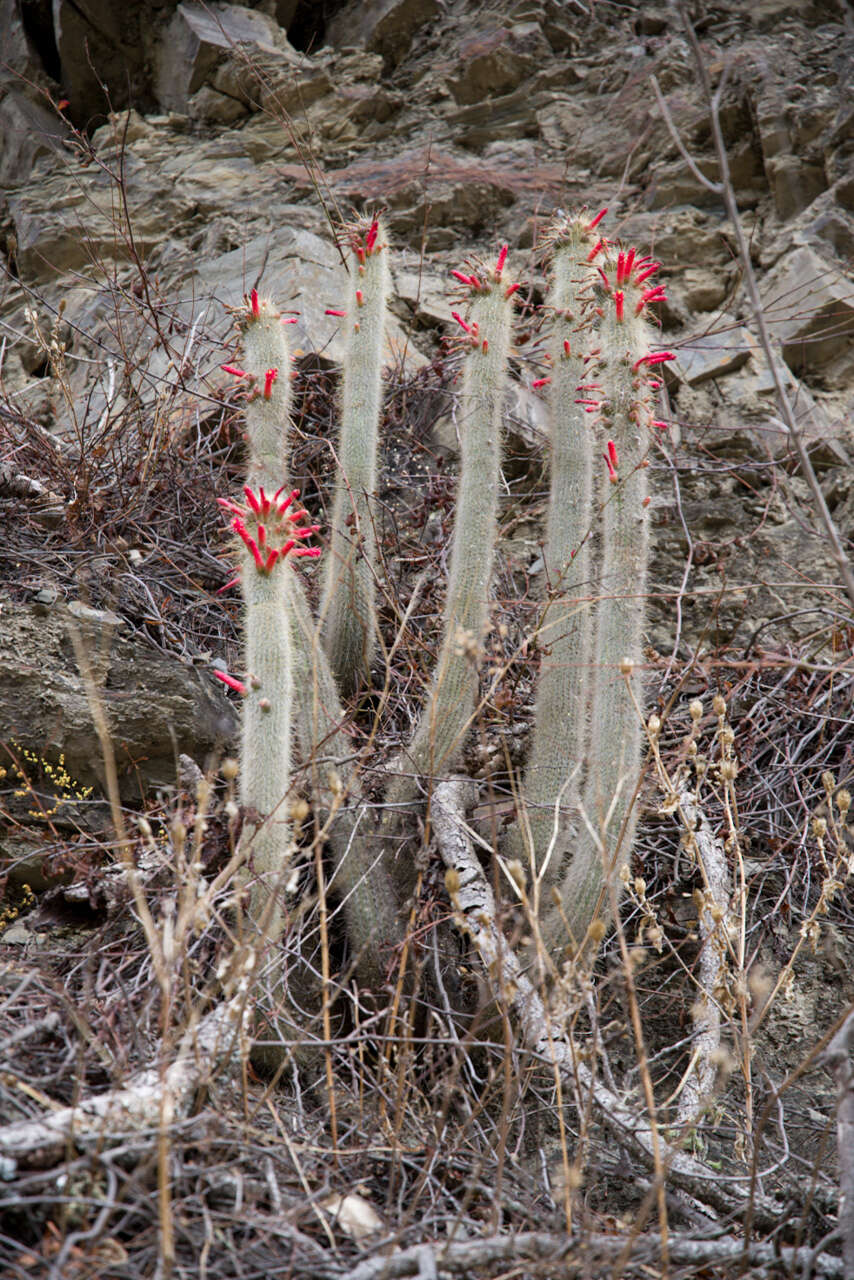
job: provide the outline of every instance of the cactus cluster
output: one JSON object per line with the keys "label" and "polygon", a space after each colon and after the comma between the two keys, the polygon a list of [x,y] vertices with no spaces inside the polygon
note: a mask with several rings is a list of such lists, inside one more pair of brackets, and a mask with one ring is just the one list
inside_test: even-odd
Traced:
{"label": "cactus cluster", "polygon": [[[558,215],[547,236],[549,375],[533,385],[548,385],[551,420],[550,492],[545,543],[547,591],[536,628],[541,657],[532,740],[523,786],[520,820],[508,839],[527,852],[537,888],[543,934],[551,946],[582,945],[592,920],[610,907],[606,888],[628,856],[632,836],[631,800],[639,769],[642,693],[639,682],[648,553],[647,455],[654,423],[652,368],[672,356],[650,351],[649,308],[664,298],[662,286],[648,284],[659,264],[609,244],[598,229],[605,210],[595,217]],[[245,409],[249,452],[244,504],[225,502],[241,544],[248,677],[238,687],[245,693],[241,768],[243,801],[255,824],[249,840],[258,880],[251,910],[261,919],[265,881],[288,861],[289,837],[282,802],[288,791],[292,723],[312,777],[357,960],[375,984],[383,971],[383,958],[404,938],[402,884],[411,888],[415,875],[394,876],[394,862],[408,864],[406,831],[384,816],[371,828],[349,752],[340,697],[367,687],[375,654],[377,558],[374,501],[381,416],[385,317],[390,285],[387,236],[373,217],[348,227],[350,295],[342,317],[347,335],[336,480],[320,620],[316,626],[288,559],[318,554],[303,543],[313,528],[288,492],[289,357],[281,318],[253,292],[241,317],[245,370],[224,366],[250,386]],[[463,306],[452,312],[463,357],[460,397],[461,459],[442,640],[430,688],[411,740],[393,768],[385,808],[411,806],[435,778],[457,768],[477,704],[478,659],[489,618],[490,585],[497,540],[503,409],[518,283],[507,280],[507,245],[492,264],[476,261],[453,273]],[[270,906],[267,937],[277,937],[278,907]]]}

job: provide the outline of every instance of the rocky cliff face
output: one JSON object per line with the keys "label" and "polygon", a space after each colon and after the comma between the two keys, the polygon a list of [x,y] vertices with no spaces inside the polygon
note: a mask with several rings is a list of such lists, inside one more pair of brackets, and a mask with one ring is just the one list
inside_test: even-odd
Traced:
{"label": "rocky cliff face", "polygon": [[[112,721],[139,785],[164,780],[174,754],[173,725],[202,753],[233,732],[232,712],[197,669],[218,656],[220,626],[212,621],[223,568],[199,537],[212,523],[208,480],[235,427],[221,364],[232,343],[228,310],[256,282],[294,316],[304,369],[334,367],[340,348],[335,316],[345,280],[332,222],[342,208],[383,205],[397,254],[390,350],[398,379],[418,377],[425,397],[448,315],[443,281],[465,252],[509,240],[519,267],[536,283],[535,238],[545,216],[557,206],[610,206],[612,233],[654,248],[669,281],[664,337],[679,356],[661,400],[670,435],[655,467],[655,553],[651,642],[661,653],[710,642],[810,643],[850,648],[834,569],[776,407],[771,378],[746,306],[733,235],[720,198],[703,186],[668,134],[652,90],[653,75],[699,171],[716,176],[708,115],[688,46],[667,6],[558,4],[557,0],[375,0],[342,4],[273,0],[251,7],[189,0],[128,6],[1,0],[0,109],[0,375],[3,395],[0,500],[5,526],[2,718],[16,740],[63,747],[84,782],[98,774],[83,687],[62,632],[76,608],[101,610]],[[854,39],[842,2],[699,5],[697,26],[710,75],[728,71],[720,118],[769,322],[803,431],[841,533],[852,547],[854,502],[849,469],[854,385],[852,257],[854,253],[854,116],[849,89]],[[520,346],[514,418],[531,475],[537,468],[536,334]],[[517,524],[507,562],[536,576],[540,528],[534,518]],[[181,455],[193,509],[167,511]],[[182,711],[139,718],[153,685]],[[152,526],[132,515],[143,492],[160,513]]]}

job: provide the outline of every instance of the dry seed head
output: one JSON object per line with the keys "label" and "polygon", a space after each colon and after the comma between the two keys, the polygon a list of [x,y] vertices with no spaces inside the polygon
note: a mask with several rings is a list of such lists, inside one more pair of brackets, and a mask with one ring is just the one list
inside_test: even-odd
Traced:
{"label": "dry seed head", "polygon": [[822,839],[825,837],[827,830],[827,823],[824,817],[815,817],[812,821],[812,831],[814,836],[818,839]]}
{"label": "dry seed head", "polygon": [[644,897],[646,889],[646,884],[644,879],[640,877],[636,877],[634,881],[634,887],[635,893],[640,897]]}
{"label": "dry seed head", "polygon": [[720,695],[716,695],[713,700],[713,709],[716,715],[721,719],[726,713],[726,703],[724,698]]}
{"label": "dry seed head", "polygon": [[691,700],[689,707],[689,712],[692,720],[696,723],[702,718],[703,712],[702,702],[698,699]]}
{"label": "dry seed head", "polygon": [[652,738],[657,738],[661,730],[661,721],[658,715],[653,714],[649,718],[647,725],[649,733]]}
{"label": "dry seed head", "polygon": [[293,820],[297,823],[303,823],[308,816],[310,811],[309,806],[304,798],[297,798],[292,802],[290,813]]}
{"label": "dry seed head", "polygon": [[446,890],[452,899],[458,895],[460,887],[460,877],[458,871],[454,868],[448,868],[445,874],[445,884]]}
{"label": "dry seed head", "polygon": [[634,664],[631,658],[626,657],[622,659],[619,665],[620,674],[627,677],[631,675],[634,669]]}
{"label": "dry seed head", "polygon": [[736,778],[738,771],[738,766],[736,760],[727,760],[721,763],[720,770],[721,778],[725,781],[732,781]]}
{"label": "dry seed head", "polygon": [[144,817],[137,818],[137,826],[143,838],[148,841],[152,840],[152,829],[148,820]]}
{"label": "dry seed head", "polygon": [[720,732],[720,742],[726,747],[730,747],[734,743],[735,735],[730,726],[724,726]]}
{"label": "dry seed head", "polygon": [[841,789],[836,796],[836,802],[839,812],[844,822],[851,805],[851,793],[846,789]]}
{"label": "dry seed head", "polygon": [[836,781],[833,774],[829,771],[825,771],[822,775],[822,783],[829,796],[832,793],[836,785]]}
{"label": "dry seed head", "polygon": [[524,869],[521,863],[518,859],[513,859],[507,863],[507,870],[518,890],[520,894],[524,895],[526,888],[526,879]]}
{"label": "dry seed head", "polygon": [[238,774],[239,770],[239,763],[237,759],[228,757],[224,760],[221,767],[221,775],[225,781],[230,782],[234,781]]}
{"label": "dry seed head", "polygon": [[594,944],[600,943],[604,938],[606,931],[606,926],[604,920],[600,917],[598,917],[591,922],[588,931],[588,936]]}

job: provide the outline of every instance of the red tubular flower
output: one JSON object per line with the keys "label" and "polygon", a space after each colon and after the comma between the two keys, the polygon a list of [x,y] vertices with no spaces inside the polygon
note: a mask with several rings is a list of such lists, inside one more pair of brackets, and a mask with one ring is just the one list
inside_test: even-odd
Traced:
{"label": "red tubular flower", "polygon": [[243,490],[245,496],[248,504],[256,516],[261,516],[261,506],[250,486],[246,485]]}
{"label": "red tubular flower", "polygon": [[596,243],[589,253],[588,253],[586,261],[590,264],[607,245],[607,241],[604,239],[600,239]]}
{"label": "red tubular flower", "polygon": [[365,248],[367,253],[370,254],[373,252],[376,242],[378,233],[378,220],[374,219],[365,237]]}
{"label": "red tubular flower", "polygon": [[362,290],[357,289],[355,293],[355,298],[357,306],[361,307],[364,302],[364,296]]}
{"label": "red tubular flower", "polygon": [[263,396],[265,400],[270,400],[273,386],[278,376],[278,368],[271,368],[265,371],[265,380]]}
{"label": "red tubular flower", "polygon": [[237,533],[252,555],[256,565],[259,571],[264,572],[265,566],[256,542],[249,532],[243,520],[236,516],[231,526],[235,533]]}
{"label": "red tubular flower", "polygon": [[533,380],[531,384],[532,388],[538,388],[546,385],[551,383],[551,377],[548,376],[534,380]]}
{"label": "red tubular flower", "polygon": [[563,339],[563,348],[564,354],[567,358],[571,356],[571,347],[569,339]]}
{"label": "red tubular flower", "polygon": [[593,231],[608,212],[607,206],[598,213],[588,225],[588,231]]}
{"label": "red tubular flower", "polygon": [[616,318],[618,322],[623,322],[624,318],[624,294],[622,290],[616,290],[614,295],[616,310]]}
{"label": "red tubular flower", "polygon": [[213,671],[214,676],[220,680],[227,686],[243,696],[247,696],[247,688],[241,681],[225,672],[215,668]]}
{"label": "red tubular flower", "polygon": [[633,371],[637,371],[641,366],[646,365],[650,367],[676,359],[675,353],[666,351],[643,356],[632,365]]}
{"label": "red tubular flower", "polygon": [[658,271],[661,264],[656,262],[653,262],[643,270],[639,271],[635,278],[635,284],[639,286],[641,284],[648,278],[656,272]]}
{"label": "red tubular flower", "polygon": [[220,368],[225,372],[235,377],[242,378],[250,376],[246,371],[231,365],[221,365]]}
{"label": "red tubular flower", "polygon": [[457,312],[451,311],[452,316],[467,334],[471,334],[472,330],[471,326],[465,322]]}
{"label": "red tubular flower", "polygon": [[606,463],[608,470],[608,478],[611,483],[617,483],[618,480],[617,469],[618,462],[616,448],[613,441],[608,441],[607,446],[608,453],[602,455]]}
{"label": "red tubular flower", "polygon": [[627,274],[625,270],[625,253],[621,251],[618,255],[616,273],[616,284],[619,288],[623,283]]}
{"label": "red tubular flower", "polygon": [[610,461],[616,470],[618,463],[618,456],[616,446],[613,440],[609,440],[607,443],[607,450]]}
{"label": "red tubular flower", "polygon": [[288,325],[295,324],[299,321],[297,317],[285,317],[281,318],[282,325]]}
{"label": "red tubular flower", "polygon": [[636,249],[633,247],[627,251],[625,258],[625,263],[624,268],[625,274],[624,278],[628,280],[630,279],[635,262],[636,254]]}
{"label": "red tubular flower", "polygon": [[[319,531],[319,525],[303,525],[299,523],[309,516],[305,509],[292,510],[292,505],[299,496],[299,489],[294,489],[280,501],[285,486],[280,487],[271,500],[260,485],[256,491],[247,485],[244,490],[247,506],[242,507],[228,499],[218,499],[219,504],[234,515],[231,525],[251,554],[258,572],[268,576],[277,563],[291,554],[297,557],[309,556],[314,559],[321,554],[320,548],[310,548],[297,545]],[[286,540],[282,546],[271,546],[268,541],[268,533],[271,538],[284,536]],[[255,536],[248,530],[246,521],[251,516],[256,521]]]}
{"label": "red tubular flower", "polygon": [[495,270],[497,277],[500,277],[507,259],[509,247],[506,243],[501,246],[498,257]]}
{"label": "red tubular flower", "polygon": [[260,304],[257,290],[253,288],[250,295],[250,306],[253,317],[258,318],[260,315]]}
{"label": "red tubular flower", "polygon": [[521,283],[514,283],[509,286],[505,291],[505,299],[509,299],[513,294],[521,288]]}
{"label": "red tubular flower", "polygon": [[646,305],[653,303],[664,302],[667,300],[666,295],[665,286],[659,285],[643,292],[641,297],[638,301],[635,309],[637,316],[641,313]]}
{"label": "red tubular flower", "polygon": [[347,312],[345,310],[337,309],[330,309],[325,309],[325,314],[330,316],[339,317],[346,317]]}

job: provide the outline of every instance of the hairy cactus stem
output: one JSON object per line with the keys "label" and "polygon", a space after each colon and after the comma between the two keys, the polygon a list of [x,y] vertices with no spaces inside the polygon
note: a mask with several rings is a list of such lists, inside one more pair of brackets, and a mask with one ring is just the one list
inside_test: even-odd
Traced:
{"label": "hairy cactus stem", "polygon": [[581,831],[559,891],[575,943],[582,943],[595,916],[609,913],[608,881],[612,876],[615,893],[620,885],[619,873],[630,855],[635,822],[630,806],[639,770],[643,727],[631,694],[643,706],[639,674],[642,656],[649,538],[647,460],[653,414],[647,370],[673,357],[669,352],[650,353],[647,306],[664,298],[663,286],[643,287],[658,265],[622,249],[599,272],[602,284],[601,380],[606,392],[598,414],[606,444],[600,465],[600,495],[603,508],[601,585],[594,649],[591,727],[588,769],[584,787],[584,811],[596,835]]}
{"label": "hairy cactus stem", "polygon": [[477,262],[475,271],[453,272],[471,306],[467,320],[452,312],[462,332],[461,344],[466,351],[462,388],[461,463],[441,647],[428,699],[410,745],[408,765],[420,776],[429,777],[453,767],[462,749],[475,705],[478,682],[476,655],[488,622],[488,601],[496,538],[501,455],[502,409],[515,289],[503,279],[508,247],[503,245],[494,268]]}
{"label": "hairy cactus stem", "polygon": [[536,696],[534,728],[523,790],[532,859],[548,885],[554,882],[571,845],[571,829],[577,816],[589,718],[589,682],[592,647],[591,561],[590,534],[593,517],[593,449],[587,410],[600,410],[599,394],[579,398],[578,391],[599,393],[598,383],[584,382],[588,372],[592,285],[597,278],[595,265],[606,243],[595,230],[607,210],[602,210],[592,221],[585,214],[557,216],[545,238],[550,260],[550,285],[547,304],[554,317],[549,353],[551,367],[549,400],[551,423],[550,491],[544,552],[550,597],[541,617],[538,633],[543,655]]}
{"label": "hairy cactus stem", "polygon": [[379,220],[349,228],[353,253],[350,266],[350,298],[345,312],[332,311],[346,318],[347,344],[342,381],[342,413],[338,457],[339,467],[333,504],[332,535],[321,612],[324,645],[333,670],[343,691],[350,694],[368,677],[375,646],[376,629],[375,588],[377,569],[377,551],[371,500],[375,491],[379,425],[382,407],[382,370],[385,339],[385,323],[390,285],[386,236]]}
{"label": "hairy cactus stem", "polygon": [[[303,761],[309,764],[312,789],[320,822],[337,806],[336,818],[329,832],[329,845],[337,869],[331,883],[343,901],[349,936],[359,962],[359,978],[366,987],[378,986],[384,975],[383,946],[393,946],[401,936],[396,897],[388,873],[369,841],[353,837],[359,819],[357,782],[348,765],[316,767],[318,752],[331,762],[343,761],[352,755],[352,743],[342,728],[345,719],[335,678],[319,640],[300,576],[285,572],[278,581],[279,621],[274,624],[275,607],[269,607],[271,644],[289,643],[293,708],[292,715]],[[245,416],[249,448],[248,486],[273,492],[288,471],[288,440],[290,400],[290,356],[284,327],[292,318],[282,320],[270,304],[253,292],[240,318],[246,370],[238,371],[266,391],[247,400]],[[331,767],[344,790],[346,802],[331,792],[326,774]]]}
{"label": "hairy cactus stem", "polygon": [[256,491],[248,484],[244,489],[245,505],[223,498],[219,503],[232,515],[231,526],[242,544],[241,584],[244,600],[247,680],[243,684],[240,792],[246,815],[241,842],[254,875],[250,898],[250,920],[268,941],[277,941],[282,930],[282,915],[276,898],[290,858],[290,833],[286,814],[290,775],[292,682],[291,632],[285,621],[288,561],[319,556],[320,550],[303,545],[319,526],[305,525],[306,511],[295,507],[298,490],[284,496],[281,488],[271,498],[260,485]]}

